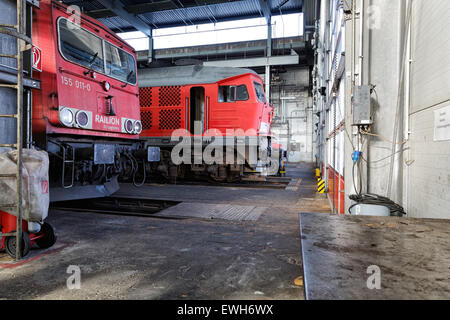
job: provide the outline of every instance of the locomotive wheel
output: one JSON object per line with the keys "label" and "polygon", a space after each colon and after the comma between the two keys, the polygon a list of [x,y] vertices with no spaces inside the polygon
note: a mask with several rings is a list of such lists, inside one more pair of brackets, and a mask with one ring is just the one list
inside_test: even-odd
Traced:
{"label": "locomotive wheel", "polygon": [[[10,257],[15,258],[16,258],[16,236],[9,236],[5,238],[5,247],[6,251]],[[29,252],[31,247],[31,242],[29,236],[27,232],[22,232],[22,239],[21,248],[22,252],[21,253],[21,257],[25,257]]]}
{"label": "locomotive wheel", "polygon": [[45,222],[44,222],[42,226],[40,234],[41,233],[45,234],[44,235],[43,237],[35,240],[36,244],[42,249],[44,249],[52,247],[55,243],[57,238],[53,228],[49,223]]}

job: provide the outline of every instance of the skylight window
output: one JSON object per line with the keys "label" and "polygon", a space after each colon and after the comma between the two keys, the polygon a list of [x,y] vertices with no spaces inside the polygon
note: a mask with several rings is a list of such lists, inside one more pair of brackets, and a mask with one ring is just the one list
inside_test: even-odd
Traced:
{"label": "skylight window", "polygon": [[[205,45],[260,40],[267,38],[267,28],[265,18],[255,18],[249,19],[215,23],[177,27],[153,29],[154,45],[154,49],[159,49]],[[271,21],[272,27],[272,38],[294,37],[303,35],[303,16],[300,12],[296,14],[292,14],[273,16]],[[138,51],[143,50],[148,50],[148,39],[142,32],[129,32],[117,34]]]}

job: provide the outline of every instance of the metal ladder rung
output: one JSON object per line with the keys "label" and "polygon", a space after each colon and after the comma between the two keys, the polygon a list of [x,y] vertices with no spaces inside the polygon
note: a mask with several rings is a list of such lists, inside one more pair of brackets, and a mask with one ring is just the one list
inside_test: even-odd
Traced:
{"label": "metal ladder rung", "polygon": [[7,58],[18,59],[17,55],[9,54],[0,54],[0,58],[1,57]]}
{"label": "metal ladder rung", "polygon": [[11,28],[18,30],[16,29],[18,29],[18,25],[8,24],[0,24],[0,27]]}
{"label": "metal ladder rung", "polygon": [[16,144],[0,144],[0,147],[4,147],[17,148],[18,145]]}
{"label": "metal ladder rung", "polygon": [[3,204],[5,205],[1,205],[1,208],[17,208],[17,204]]}
{"label": "metal ladder rung", "polygon": [[0,178],[11,177],[15,177],[15,178],[17,177],[17,173],[13,173],[15,174],[0,174]]}
{"label": "metal ladder rung", "polygon": [[4,87],[9,88],[18,89],[18,85],[6,84],[0,84],[0,87]]}
{"label": "metal ladder rung", "polygon": [[9,115],[0,114],[0,118],[17,118],[18,116],[17,114],[13,114]]}
{"label": "metal ladder rung", "polygon": [[0,237],[15,236],[16,236],[16,232],[13,232],[9,233],[0,233]]}
{"label": "metal ladder rung", "polygon": [[0,26],[0,34],[5,34],[22,40],[29,44],[33,43],[32,42],[31,38],[29,37],[25,34],[19,33],[17,28],[5,27]]}

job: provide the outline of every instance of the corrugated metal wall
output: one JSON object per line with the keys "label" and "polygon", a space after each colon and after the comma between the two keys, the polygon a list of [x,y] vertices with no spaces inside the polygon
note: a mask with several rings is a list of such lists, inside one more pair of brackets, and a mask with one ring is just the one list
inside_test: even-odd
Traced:
{"label": "corrugated metal wall", "polygon": [[[435,121],[435,112],[450,104],[450,20],[449,16],[450,8],[450,1],[446,0],[413,0],[411,53],[412,57],[411,72],[411,96],[410,115],[411,147],[408,157],[409,168],[408,173],[408,214],[413,217],[450,218],[450,140],[442,141],[434,141]],[[450,132],[450,125],[441,129]]]}
{"label": "corrugated metal wall", "polygon": [[[344,149],[345,133],[344,129],[345,111],[345,81],[342,69],[344,65],[345,37],[345,27],[343,11],[343,4],[341,0],[330,0],[324,4],[321,18],[323,23],[318,28],[316,38],[317,43],[316,62],[316,67],[312,74],[315,85],[313,92],[314,96],[315,109],[320,111],[318,122],[318,165],[321,169],[322,177],[327,183],[329,198],[334,208],[335,213],[344,213]],[[325,99],[319,91],[321,87],[325,88],[327,94]]]}

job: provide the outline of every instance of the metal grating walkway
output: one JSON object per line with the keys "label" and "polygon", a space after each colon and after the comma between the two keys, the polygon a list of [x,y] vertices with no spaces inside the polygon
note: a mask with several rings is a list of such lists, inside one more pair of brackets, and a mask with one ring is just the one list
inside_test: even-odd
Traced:
{"label": "metal grating walkway", "polygon": [[178,218],[183,217],[189,218],[210,219],[216,219],[238,221],[256,221],[267,208],[264,207],[218,204],[192,203],[184,202],[166,209],[158,213],[157,216]]}

